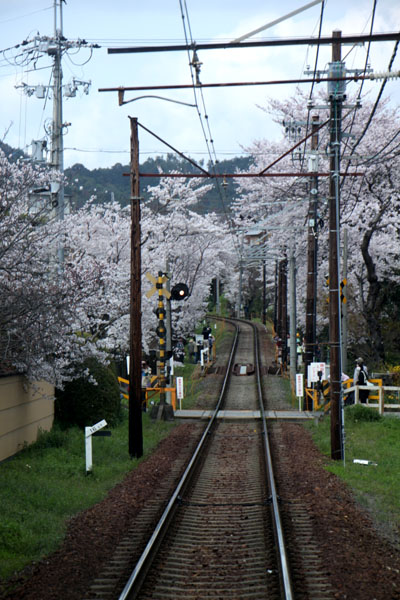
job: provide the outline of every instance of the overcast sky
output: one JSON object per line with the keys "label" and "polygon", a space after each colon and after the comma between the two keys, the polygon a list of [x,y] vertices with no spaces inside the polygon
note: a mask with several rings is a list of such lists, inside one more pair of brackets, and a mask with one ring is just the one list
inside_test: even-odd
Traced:
{"label": "overcast sky", "polygon": [[[78,162],[91,169],[129,162],[129,116],[138,117],[140,122],[174,147],[198,160],[208,158],[205,137],[210,138],[204,114],[208,114],[208,122],[218,159],[243,154],[252,141],[262,138],[277,139],[282,132],[258,106],[265,106],[267,97],[286,98],[295,93],[294,86],[284,85],[205,89],[197,96],[202,122],[196,108],[152,98],[140,99],[122,107],[118,106],[117,92],[99,93],[99,88],[125,86],[190,84],[191,77],[187,52],[109,55],[106,48],[113,47],[185,43],[185,37],[179,0],[68,0],[63,5],[63,34],[70,41],[81,39],[101,45],[90,54],[88,49],[72,50],[63,58],[63,84],[69,84],[73,78],[92,82],[88,96],[80,87],[75,98],[63,98],[63,121],[71,123],[64,138],[66,167]],[[9,145],[30,151],[31,141],[45,138],[45,128],[52,116],[52,101],[25,95],[16,85],[51,85],[51,60],[45,55],[35,62],[28,60],[29,44],[15,48],[19,44],[38,35],[54,36],[54,19],[53,0],[0,0],[1,51],[0,64],[0,88],[1,94],[0,135]],[[293,46],[288,47],[199,51],[202,83],[246,81],[263,81],[305,78],[304,71],[308,65],[314,67],[316,47]],[[232,40],[304,6],[311,0],[186,0],[188,17],[184,20],[196,42]],[[345,34],[369,33],[373,0],[326,0],[321,35],[330,36],[333,30],[340,29]],[[322,5],[318,4],[250,39],[317,36]],[[373,33],[400,31],[400,2],[396,0],[378,0]],[[372,44],[370,66],[377,71],[386,70],[394,47],[394,42]],[[148,134],[140,130],[140,161],[170,151]],[[192,90],[168,90],[152,92],[126,92],[126,100],[150,93],[194,105],[195,98]],[[364,68],[367,47],[354,48],[343,46],[342,53],[348,68]],[[390,81],[384,92],[400,105],[400,81]],[[331,48],[325,47],[320,50],[318,68],[324,70],[331,58]],[[371,98],[375,98],[381,84],[370,82]],[[392,69],[400,70],[400,50]],[[309,92],[311,84],[301,84]]]}

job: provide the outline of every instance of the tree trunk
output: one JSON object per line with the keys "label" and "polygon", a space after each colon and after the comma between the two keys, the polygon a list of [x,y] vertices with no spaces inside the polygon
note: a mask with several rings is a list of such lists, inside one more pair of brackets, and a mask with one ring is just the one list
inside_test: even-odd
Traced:
{"label": "tree trunk", "polygon": [[363,308],[362,313],[367,326],[367,334],[371,343],[371,358],[377,362],[384,359],[385,354],[380,322],[381,315],[384,296],[381,283],[378,279],[376,272],[376,266],[369,252],[369,247],[370,241],[376,228],[372,228],[364,234],[361,246],[361,250],[367,272],[367,280],[369,284],[366,300],[363,304]]}

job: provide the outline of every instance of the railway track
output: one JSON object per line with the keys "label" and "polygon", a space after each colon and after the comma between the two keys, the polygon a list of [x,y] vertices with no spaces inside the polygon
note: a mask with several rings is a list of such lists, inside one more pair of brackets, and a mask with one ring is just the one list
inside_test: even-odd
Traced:
{"label": "railway track", "polygon": [[[283,520],[272,465],[272,459],[264,410],[256,327],[247,322],[239,323],[217,405],[186,468],[177,486],[171,495],[143,551],[139,556],[135,554],[142,543],[146,528],[155,516],[155,505],[149,504],[149,517],[141,521],[143,529],[135,527],[121,545],[102,578],[96,581],[86,598],[116,598],[120,600],[209,599],[221,600],[252,599],[328,599],[333,597],[323,574],[323,560],[313,542],[311,525],[307,518],[306,508],[299,499],[291,497],[283,507]],[[280,452],[279,425],[274,427],[273,440],[275,451]],[[136,566],[121,586],[121,571],[128,568],[128,563]],[[228,411],[242,411],[246,418],[230,420]],[[232,375],[243,371],[239,366],[250,365],[247,370],[251,375]],[[296,590],[294,594],[289,562],[292,566]],[[280,462],[280,472],[285,472],[284,457]],[[290,542],[290,551],[285,546],[286,535]],[[228,418],[220,419],[222,409]],[[259,411],[261,418],[255,418],[254,411]],[[289,532],[284,535],[282,521]]]}
{"label": "railway track", "polygon": [[[258,352],[254,327],[242,322],[238,330],[218,405],[190,464],[146,549],[135,568],[119,599],[210,598],[292,598],[292,594],[275,489],[273,499],[266,483],[266,468],[271,469],[270,457],[265,452],[265,435],[263,422],[252,419],[248,422],[220,422],[217,418],[218,410],[263,410],[259,372]],[[231,375],[234,364],[254,365],[253,375],[235,376]],[[273,517],[270,503],[278,513]],[[277,547],[281,552],[280,556],[276,554]]]}

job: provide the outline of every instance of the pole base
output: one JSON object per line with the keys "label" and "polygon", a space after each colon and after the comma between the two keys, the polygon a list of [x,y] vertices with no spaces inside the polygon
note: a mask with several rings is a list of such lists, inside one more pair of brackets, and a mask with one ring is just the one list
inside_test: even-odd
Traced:
{"label": "pole base", "polygon": [[153,421],[157,420],[174,421],[174,414],[173,407],[168,404],[158,404],[151,407],[150,417]]}

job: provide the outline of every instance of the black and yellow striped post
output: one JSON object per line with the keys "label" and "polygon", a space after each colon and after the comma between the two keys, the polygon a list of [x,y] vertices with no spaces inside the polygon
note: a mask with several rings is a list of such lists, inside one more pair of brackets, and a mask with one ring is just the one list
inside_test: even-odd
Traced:
{"label": "black and yellow striped post", "polygon": [[148,273],[146,273],[146,277],[153,283],[154,287],[149,290],[146,295],[149,297],[158,292],[158,304],[156,312],[158,319],[158,324],[156,332],[159,339],[158,358],[158,386],[160,389],[160,400],[159,404],[152,413],[152,417],[157,419],[170,417],[171,409],[166,403],[166,395],[165,391],[166,385],[166,333],[165,316],[164,297],[169,299],[171,294],[164,286],[168,279],[167,276],[160,271],[158,275],[157,279]]}
{"label": "black and yellow striped post", "polygon": [[159,272],[156,287],[158,291],[158,306],[157,310],[158,322],[158,326],[156,332],[159,339],[159,368],[158,366],[159,374],[159,387],[161,388],[160,397],[160,404],[165,406],[166,368],[166,331],[165,322],[164,293],[165,291],[163,286],[167,279],[162,272]]}

